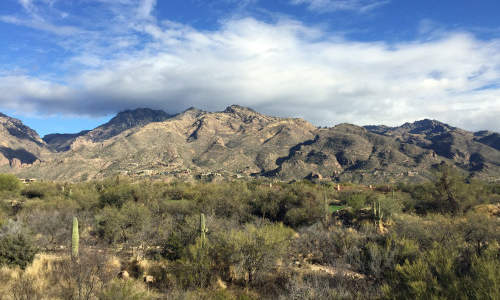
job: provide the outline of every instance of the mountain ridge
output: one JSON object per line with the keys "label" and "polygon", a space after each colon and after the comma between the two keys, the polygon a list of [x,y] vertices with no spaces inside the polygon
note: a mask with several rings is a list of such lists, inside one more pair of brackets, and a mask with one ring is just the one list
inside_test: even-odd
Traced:
{"label": "mountain ridge", "polygon": [[[144,108],[120,112],[108,122],[94,129],[74,134],[52,134],[40,139],[37,133],[18,120],[1,123],[16,127],[21,133],[11,135],[3,124],[0,132],[12,143],[4,146],[12,151],[25,151],[34,155],[20,164],[12,162],[14,155],[4,155],[0,162],[0,171],[14,173],[20,176],[57,180],[77,181],[123,174],[138,176],[174,177],[187,179],[212,174],[228,177],[240,177],[263,176],[284,180],[318,177],[336,181],[348,181],[376,183],[391,180],[423,181],[432,175],[432,166],[443,161],[453,164],[471,176],[496,181],[500,176],[499,134],[489,131],[471,132],[434,120],[425,119],[392,127],[381,125],[358,126],[351,124],[341,124],[327,128],[319,128],[302,119],[269,116],[239,105],[232,105],[220,112],[207,112],[193,107],[173,116],[163,111]],[[2,120],[10,117],[0,114]]]}
{"label": "mountain ridge", "polygon": [[76,140],[81,137],[85,137],[95,142],[103,141],[119,134],[124,131],[134,127],[147,125],[148,123],[155,122],[160,122],[171,117],[169,114],[161,110],[154,110],[147,108],[138,108],[133,110],[125,110],[120,112],[109,121],[91,130],[86,130],[73,134],[47,134],[43,139],[51,148],[57,151],[68,151]]}

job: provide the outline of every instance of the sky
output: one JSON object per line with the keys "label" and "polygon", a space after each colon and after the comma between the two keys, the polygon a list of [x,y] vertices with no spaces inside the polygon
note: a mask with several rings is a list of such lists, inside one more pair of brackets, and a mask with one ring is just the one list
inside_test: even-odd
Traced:
{"label": "sky", "polygon": [[435,119],[472,131],[485,129],[500,132],[500,1],[492,0],[255,0],[0,0],[0,111],[20,119],[41,134],[75,132],[96,127],[121,110],[145,107],[177,113],[193,106],[207,111],[220,111],[232,104],[247,106],[266,114],[285,117],[301,117],[318,126],[331,126],[345,122],[361,125],[382,124],[393,126],[426,118]]}

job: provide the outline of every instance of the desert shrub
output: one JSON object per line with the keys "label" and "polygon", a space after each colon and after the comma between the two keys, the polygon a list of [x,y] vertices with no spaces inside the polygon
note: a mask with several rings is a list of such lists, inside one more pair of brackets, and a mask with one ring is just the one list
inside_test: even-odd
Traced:
{"label": "desert shrub", "polygon": [[395,219],[395,223],[392,228],[393,232],[400,236],[413,240],[418,244],[421,249],[430,249],[435,242],[436,242],[451,248],[455,248],[462,244],[464,240],[463,234],[460,230],[460,223],[456,219],[437,214],[430,214],[424,217],[420,217],[411,215],[398,215]]}
{"label": "desert shrub", "polygon": [[119,183],[106,188],[100,194],[99,202],[101,207],[110,206],[114,206],[119,208],[128,201],[137,201],[139,198],[138,194],[135,188],[131,184],[127,183]]}
{"label": "desert shrub", "polygon": [[0,191],[11,191],[11,192],[20,190],[21,186],[21,182],[20,181],[16,176],[9,174],[0,174]]}
{"label": "desert shrub", "polygon": [[196,200],[197,207],[203,207],[202,212],[210,212],[220,218],[235,218],[244,222],[249,220],[250,216],[248,206],[248,200],[249,192],[246,185],[237,183],[221,183],[217,185],[211,184],[204,184],[200,186],[200,193]]}
{"label": "desert shrub", "polygon": [[44,198],[48,193],[48,189],[46,185],[38,183],[34,183],[27,186],[22,190],[21,194],[27,198],[31,199],[36,198]]}
{"label": "desert shrub", "polygon": [[15,234],[0,236],[0,265],[5,265],[18,266],[23,269],[27,267],[33,260],[38,250],[29,237],[23,234],[19,233],[20,234]]}
{"label": "desert shrub", "polygon": [[197,187],[198,189],[194,189],[192,185],[188,183],[183,183],[175,182],[167,187],[163,194],[164,198],[168,200],[194,200],[198,198],[200,194],[199,189],[202,185],[203,184],[198,184]]}
{"label": "desert shrub", "polygon": [[184,248],[184,246],[181,240],[177,234],[175,233],[171,233],[168,238],[168,239],[164,241],[161,250],[161,256],[171,261],[174,261],[180,259]]}
{"label": "desert shrub", "polygon": [[372,208],[374,204],[376,208],[380,210],[379,214],[380,214],[383,220],[388,220],[392,219],[392,216],[402,212],[403,205],[399,199],[395,197],[389,197],[383,194],[372,194],[367,198],[366,202],[369,202],[372,206]]}
{"label": "desert shrub", "polygon": [[454,261],[456,257],[456,252],[445,251],[436,244],[433,249],[427,252],[425,256],[417,258],[414,262],[406,261],[402,264],[396,266],[395,271],[388,286],[383,287],[384,291],[389,298],[397,298],[406,297],[416,299],[431,299],[435,298],[454,299],[460,299],[459,286],[454,268]]}
{"label": "desert shrub", "polygon": [[481,255],[473,255],[470,265],[469,276],[464,277],[464,292],[469,299],[500,299],[500,260],[498,256],[498,243],[497,246],[487,247]]}
{"label": "desert shrub", "polygon": [[279,186],[271,188],[265,186],[255,187],[254,197],[250,202],[251,211],[254,215],[265,218],[275,222],[282,222],[295,228],[305,225],[310,225],[317,221],[324,216],[324,200],[325,194],[317,189],[314,185],[300,182],[285,186]]}
{"label": "desert shrub", "polygon": [[413,241],[394,236],[389,235],[383,238],[379,237],[374,239],[368,239],[366,243],[361,248],[359,260],[359,264],[354,264],[354,267],[360,272],[370,276],[378,281],[382,280],[391,274],[398,263],[402,263],[406,261],[413,261],[420,254],[418,245]]}
{"label": "desert shrub", "polygon": [[301,274],[295,274],[287,283],[286,288],[278,298],[280,300],[285,300],[289,299],[296,300],[301,300],[305,299],[309,300],[320,299],[379,299],[379,291],[366,280],[352,278],[340,275],[332,275],[321,273]]}
{"label": "desert shrub", "polygon": [[74,215],[74,211],[63,209],[46,210],[37,209],[30,212],[23,216],[30,231],[35,235],[38,246],[47,249],[52,249],[58,245],[65,244],[70,240],[71,233],[70,233],[72,221]]}
{"label": "desert shrub", "polygon": [[125,217],[118,208],[114,207],[104,207],[100,212],[95,218],[96,222],[95,229],[96,227],[96,232],[99,238],[107,243],[112,244],[118,241],[123,241],[125,238],[122,229],[122,225],[126,222]]}
{"label": "desert shrub", "polygon": [[127,300],[148,300],[153,298],[146,288],[143,284],[137,281],[131,280],[114,280],[107,284],[99,295],[99,299],[104,300],[114,300],[118,299]]}
{"label": "desert shrub", "polygon": [[184,289],[193,288],[205,288],[212,284],[215,279],[212,275],[212,261],[209,254],[207,245],[203,246],[200,239],[198,239],[195,244],[191,245],[187,248],[183,257],[172,264],[169,271],[174,274],[178,285]]}
{"label": "desert shrub", "polygon": [[364,236],[358,231],[341,227],[335,227],[330,229],[326,229],[320,224],[316,224],[309,227],[299,230],[299,238],[294,240],[292,250],[296,257],[308,257],[309,262],[324,265],[334,265],[338,263],[347,263],[358,253],[365,240]]}
{"label": "desert shrub", "polygon": [[266,225],[259,227],[249,224],[244,230],[232,231],[231,238],[235,246],[236,264],[236,268],[241,274],[245,274],[248,278],[247,282],[251,284],[262,279],[262,275],[276,268],[277,261],[285,259],[293,233],[293,231],[281,225]]}
{"label": "desert shrub", "polygon": [[96,188],[95,189],[95,184],[87,183],[81,183],[79,184],[73,185],[67,188],[66,194],[72,199],[78,203],[79,207],[86,210],[96,209],[100,204],[100,195]]}
{"label": "desert shrub", "polygon": [[476,205],[484,203],[489,203],[494,199],[491,194],[491,190],[486,184],[472,180],[467,180],[455,167],[441,163],[434,173],[434,178],[432,182],[414,185],[407,185],[402,187],[403,191],[410,193],[413,200],[412,202],[407,202],[406,211],[415,211],[420,214],[434,213],[449,214],[454,215],[464,213]]}
{"label": "desert shrub", "polygon": [[476,255],[481,255],[482,253],[491,243],[500,242],[500,220],[496,217],[491,217],[484,214],[474,213],[470,213],[457,225],[460,231],[463,235],[464,240],[475,250]]}
{"label": "desert shrub", "polygon": [[498,243],[485,249],[484,255],[472,255],[468,263],[464,266],[463,255],[458,249],[446,247],[434,242],[432,248],[418,256],[414,261],[407,260],[401,264],[397,264],[392,275],[388,276],[388,281],[383,288],[386,298],[410,298],[421,299],[425,298],[434,299],[496,299],[500,294],[500,261],[498,255]]}
{"label": "desert shrub", "polygon": [[96,222],[96,231],[99,237],[111,244],[118,242],[128,242],[134,244],[140,243],[144,238],[144,231],[151,221],[151,215],[149,210],[142,204],[132,202],[128,202],[121,208],[110,206],[104,207],[99,214],[95,216]]}
{"label": "desert shrub", "polygon": [[194,201],[182,200],[164,200],[159,202],[158,212],[160,216],[161,215],[169,214],[170,215],[183,217],[184,216],[189,216],[198,213],[200,208]]}
{"label": "desert shrub", "polygon": [[50,280],[58,285],[57,298],[64,299],[95,299],[103,288],[116,277],[116,275],[119,271],[119,266],[111,265],[109,256],[82,247],[77,260],[65,256],[61,258],[54,263],[53,271],[49,275]]}
{"label": "desert shrub", "polygon": [[175,275],[172,271],[172,267],[169,263],[164,261],[160,261],[152,265],[148,270],[148,274],[154,277],[154,281],[152,284],[152,286],[161,292],[168,292],[168,294],[172,294],[172,290],[176,288],[177,284]]}
{"label": "desert shrub", "polygon": [[272,221],[283,221],[288,209],[287,204],[294,202],[294,195],[281,192],[273,190],[265,189],[258,189],[255,193],[256,199],[250,203],[252,209],[252,213],[256,215],[261,217],[266,218]]}
{"label": "desert shrub", "polygon": [[304,226],[310,225],[318,221],[322,217],[325,215],[324,208],[319,205],[314,206],[306,207],[298,207],[288,210],[286,214],[284,219],[284,223],[293,228],[298,228]]}
{"label": "desert shrub", "polygon": [[352,208],[354,211],[358,211],[363,208],[366,207],[368,195],[364,193],[360,193],[356,192],[352,193],[348,192],[350,193],[344,193],[343,197],[342,198],[348,206]]}

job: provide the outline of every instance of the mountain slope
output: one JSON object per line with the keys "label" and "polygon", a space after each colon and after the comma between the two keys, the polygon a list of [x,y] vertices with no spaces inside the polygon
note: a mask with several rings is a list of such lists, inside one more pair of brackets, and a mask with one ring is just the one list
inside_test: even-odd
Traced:
{"label": "mountain slope", "polygon": [[18,168],[24,165],[30,165],[39,161],[50,153],[45,143],[34,130],[26,126],[19,120],[12,118],[0,113],[0,167],[7,167]]}
{"label": "mountain slope", "polygon": [[145,170],[153,170],[157,173],[168,173],[189,169],[197,173],[222,172],[249,174],[276,168],[276,160],[287,153],[291,147],[314,136],[315,126],[301,119],[284,119],[262,115],[252,110],[238,106],[230,106],[225,111],[214,113],[191,109],[162,122],[153,122],[141,127],[133,127],[107,139],[95,141],[82,137],[77,138],[73,143],[70,150],[59,154],[54,161],[47,162],[32,170],[34,175],[41,174],[56,179],[68,178],[77,179],[83,176],[92,178],[106,176],[118,173],[139,173]]}
{"label": "mountain slope", "polygon": [[[331,128],[318,128],[303,119],[281,118],[264,115],[248,108],[233,105],[220,112],[206,112],[192,108],[174,116],[161,112],[144,109],[120,113],[109,122],[93,130],[73,135],[53,135],[44,137],[48,144],[58,152],[45,155],[43,161],[33,166],[9,170],[22,176],[35,177],[58,180],[74,180],[98,178],[120,174],[128,174],[134,176],[147,176],[152,175],[187,178],[209,174],[220,174],[224,176],[265,176],[284,180],[299,179],[312,176],[335,180],[374,183],[396,180],[421,181],[430,178],[432,166],[444,161],[453,164],[475,177],[496,181],[500,176],[500,152],[497,148],[498,134],[490,132],[473,133],[433,120],[422,120],[397,127],[377,126],[362,127],[349,124],[340,124]],[[44,142],[31,132],[32,143],[46,150]]]}
{"label": "mountain slope", "polygon": [[389,128],[366,127],[371,131],[395,138],[407,144],[414,144],[421,148],[435,151],[436,154],[449,160],[453,163],[465,170],[478,173],[479,172],[484,176],[498,176],[498,172],[500,167],[500,152],[495,146],[495,133],[490,133],[479,139],[477,134],[453,127],[443,123],[433,120],[423,120],[412,123],[407,123],[399,127]]}
{"label": "mountain slope", "polygon": [[492,132],[486,131],[482,131],[474,133],[475,139],[477,141],[493,148],[500,151],[500,134]]}
{"label": "mountain slope", "polygon": [[108,122],[92,130],[82,132],[74,134],[52,134],[46,135],[43,139],[51,148],[57,151],[68,151],[73,143],[79,138],[82,137],[93,142],[100,142],[111,138],[119,134],[124,131],[135,127],[144,126],[152,122],[161,122],[171,117],[172,116],[163,111],[159,110],[154,110],[146,108],[140,108],[133,110],[127,110],[119,113]]}
{"label": "mountain slope", "polygon": [[376,133],[371,132],[362,127],[349,124],[341,124],[331,128],[318,130],[315,139],[305,143],[293,149],[288,156],[281,160],[280,167],[265,175],[278,177],[284,179],[291,177],[302,178],[311,173],[338,180],[346,181],[381,182],[388,178],[397,179],[409,178],[413,180],[421,180],[429,176],[429,170],[432,165],[441,161],[432,150],[423,149],[414,145],[404,143],[395,139]]}

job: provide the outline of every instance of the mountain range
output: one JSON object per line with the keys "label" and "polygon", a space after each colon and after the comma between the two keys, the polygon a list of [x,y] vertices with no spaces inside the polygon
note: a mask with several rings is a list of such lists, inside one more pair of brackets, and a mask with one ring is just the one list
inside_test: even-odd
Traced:
{"label": "mountain range", "polygon": [[432,167],[444,161],[455,166],[472,177],[487,180],[498,180],[500,176],[500,137],[498,133],[486,131],[472,132],[450,126],[439,121],[426,119],[393,127],[380,125],[363,127],[350,124],[340,124],[330,128],[317,127],[302,119],[267,116],[245,107],[233,105],[220,112],[208,112],[192,108],[174,116],[162,111],[144,108],[120,112],[107,123],[93,129],[74,134],[49,134],[42,138],[33,130],[16,119],[0,113],[0,172],[13,173],[20,177],[64,181],[73,181],[98,179],[119,174],[126,174],[130,176],[189,179],[195,177],[235,177],[240,178],[262,176],[283,180],[296,180],[308,177],[367,183],[380,183],[390,181],[422,181],[432,177]]}

